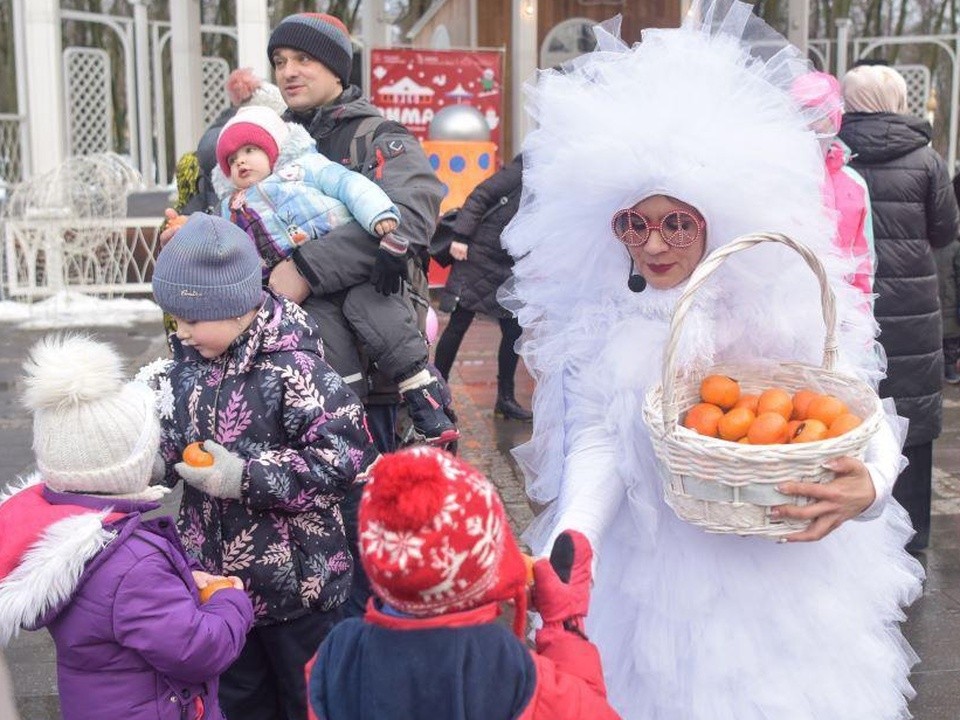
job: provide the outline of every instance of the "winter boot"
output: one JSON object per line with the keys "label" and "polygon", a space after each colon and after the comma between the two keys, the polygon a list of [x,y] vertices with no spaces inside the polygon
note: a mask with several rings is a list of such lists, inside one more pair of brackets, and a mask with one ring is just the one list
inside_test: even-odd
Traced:
{"label": "winter boot", "polygon": [[425,385],[404,391],[402,395],[413,425],[414,432],[418,439],[432,445],[444,445],[458,439],[460,434],[456,426],[444,409],[444,399],[441,384],[434,379]]}
{"label": "winter boot", "polygon": [[533,416],[532,412],[523,408],[516,400],[514,396],[514,385],[512,379],[509,382],[498,379],[498,393],[494,411],[495,416],[498,417],[526,422],[532,421]]}
{"label": "winter boot", "polygon": [[960,384],[960,373],[958,373],[958,363],[949,361],[945,363],[945,372],[944,376],[947,383],[953,385]]}

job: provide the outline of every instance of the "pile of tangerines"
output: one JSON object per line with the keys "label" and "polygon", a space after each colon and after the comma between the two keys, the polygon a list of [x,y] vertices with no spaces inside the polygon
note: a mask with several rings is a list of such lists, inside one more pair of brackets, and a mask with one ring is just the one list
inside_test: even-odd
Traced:
{"label": "pile of tangerines", "polygon": [[861,425],[862,419],[849,411],[845,403],[834,396],[802,389],[792,394],[781,387],[771,387],[758,394],[742,394],[739,383],[730,377],[710,374],[701,381],[700,392],[701,402],[689,409],[683,419],[683,425],[699,434],[738,443],[760,445],[813,442],[837,437]]}

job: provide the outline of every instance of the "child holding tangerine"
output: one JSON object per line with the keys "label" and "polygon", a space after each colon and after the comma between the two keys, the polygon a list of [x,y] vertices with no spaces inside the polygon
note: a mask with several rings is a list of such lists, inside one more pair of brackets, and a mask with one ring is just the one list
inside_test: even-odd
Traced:
{"label": "child holding tangerine", "polygon": [[[337,620],[351,584],[353,563],[338,505],[376,455],[359,400],[325,361],[315,325],[299,306],[262,288],[260,257],[243,231],[222,218],[195,213],[160,252],[153,278],[154,296],[162,308],[177,318],[177,332],[169,338],[174,358],[153,381],[164,390],[161,450],[165,484],[185,483],[178,527],[187,550],[211,573],[238,576],[254,602],[255,624],[237,661],[222,675],[220,701],[228,717],[306,718],[306,692],[302,666]],[[213,463],[197,464],[194,458],[181,459],[185,447],[200,440]]]}
{"label": "child holding tangerine", "polygon": [[20,629],[47,628],[56,643],[58,686],[63,720],[93,720],[109,716],[134,720],[221,720],[217,677],[238,657],[253,619],[253,606],[238,581],[199,571],[186,554],[169,517],[147,518],[144,514],[157,508],[166,488],[149,485],[161,433],[153,393],[141,382],[124,382],[119,355],[109,346],[81,336],[47,337],[33,348],[26,366],[26,405],[33,410],[37,475],[0,498],[0,644],[4,644]]}

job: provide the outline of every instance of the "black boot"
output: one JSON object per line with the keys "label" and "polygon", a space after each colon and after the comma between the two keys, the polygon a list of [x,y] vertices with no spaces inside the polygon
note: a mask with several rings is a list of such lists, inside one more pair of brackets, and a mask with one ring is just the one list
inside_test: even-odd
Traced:
{"label": "black boot", "polygon": [[402,395],[412,422],[417,439],[432,445],[443,445],[457,440],[460,434],[455,424],[445,410],[443,392],[439,382],[434,379],[429,384],[406,391]]}
{"label": "black boot", "polygon": [[508,382],[498,378],[498,394],[494,410],[495,416],[515,420],[527,422],[532,421],[533,416],[532,412],[523,408],[516,400],[514,396],[514,385],[512,379]]}

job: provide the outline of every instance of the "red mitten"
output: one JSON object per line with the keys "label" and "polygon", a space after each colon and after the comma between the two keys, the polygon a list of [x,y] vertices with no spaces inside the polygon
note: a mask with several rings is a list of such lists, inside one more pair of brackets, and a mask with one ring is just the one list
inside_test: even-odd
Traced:
{"label": "red mitten", "polygon": [[560,534],[555,541],[549,561],[542,558],[534,564],[533,606],[540,613],[545,626],[561,622],[565,628],[582,634],[582,621],[588,611],[592,576],[591,566],[593,553],[588,538],[576,531],[568,530]]}

